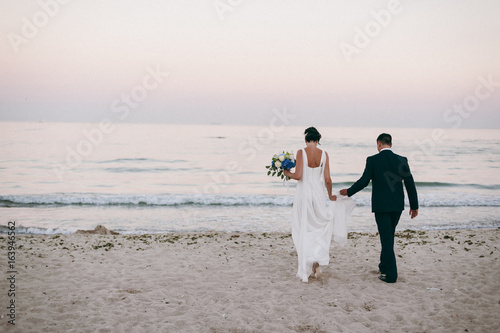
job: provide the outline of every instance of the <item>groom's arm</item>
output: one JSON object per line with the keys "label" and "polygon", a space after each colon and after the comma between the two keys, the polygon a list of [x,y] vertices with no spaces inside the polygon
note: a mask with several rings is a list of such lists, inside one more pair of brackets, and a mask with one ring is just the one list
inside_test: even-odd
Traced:
{"label": "groom's arm", "polygon": [[372,163],[370,158],[368,157],[366,161],[366,164],[365,169],[360,179],[356,182],[348,189],[347,190],[347,195],[350,197],[361,190],[367,186],[372,178],[373,172],[373,168]]}
{"label": "groom's arm", "polygon": [[407,192],[411,210],[418,210],[419,206],[417,192],[414,179],[411,173],[407,160],[405,159],[406,164],[405,162],[403,169],[403,181]]}

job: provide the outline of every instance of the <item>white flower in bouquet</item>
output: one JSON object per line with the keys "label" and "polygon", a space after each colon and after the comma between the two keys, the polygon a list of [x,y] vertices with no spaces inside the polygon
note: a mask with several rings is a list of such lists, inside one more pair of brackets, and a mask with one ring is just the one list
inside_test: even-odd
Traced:
{"label": "white flower in bouquet", "polygon": [[[283,162],[285,160],[285,156],[283,155],[279,155],[279,161]],[[281,165],[281,162],[279,167],[278,165],[278,169]]]}
{"label": "white flower in bouquet", "polygon": [[277,168],[281,168],[281,162],[280,161],[276,161],[275,164]]}

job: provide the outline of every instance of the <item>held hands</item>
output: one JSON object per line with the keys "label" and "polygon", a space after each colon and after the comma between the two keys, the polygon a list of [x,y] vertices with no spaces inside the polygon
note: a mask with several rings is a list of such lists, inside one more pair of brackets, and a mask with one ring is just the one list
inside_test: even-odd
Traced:
{"label": "held hands", "polygon": [[[412,219],[418,216],[418,209],[414,210],[410,210],[409,212],[409,215],[411,218]],[[347,189],[342,189],[341,191],[340,189],[340,194],[344,196],[348,196]],[[330,199],[330,200],[334,201],[331,197]],[[335,197],[336,200],[336,197],[334,196],[330,196],[333,197]]]}

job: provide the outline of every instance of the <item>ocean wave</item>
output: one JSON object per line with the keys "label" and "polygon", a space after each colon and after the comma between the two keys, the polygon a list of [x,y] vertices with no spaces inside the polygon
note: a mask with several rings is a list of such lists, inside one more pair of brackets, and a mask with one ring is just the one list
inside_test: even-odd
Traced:
{"label": "ocean wave", "polygon": [[[466,189],[494,190],[500,190],[500,184],[493,184],[489,185],[470,183],[459,183],[437,182],[415,182],[417,189],[447,188]],[[352,182],[342,182],[333,184],[341,188],[349,187],[354,183]],[[367,187],[369,190],[371,187],[371,183]]]}
{"label": "ocean wave", "polygon": [[[128,172],[132,173],[137,172],[158,172],[169,171],[172,169],[164,167],[163,168],[159,167],[155,168],[148,168],[128,167],[115,167],[113,168],[106,168],[105,171],[115,173],[123,173]],[[179,169],[175,170],[178,171],[178,170]]]}
{"label": "ocean wave", "polygon": [[95,161],[95,163],[100,163],[98,164],[105,163],[124,163],[139,162],[143,163],[144,162],[165,163],[178,163],[187,162],[189,161],[179,159],[169,160],[165,160],[146,158],[118,158],[116,159],[99,161]]}
{"label": "ocean wave", "polygon": [[[500,184],[490,184],[490,185],[471,183],[460,183],[438,182],[426,182],[418,181],[414,183],[416,184],[417,190],[422,189],[438,189],[442,188],[447,189],[451,189],[451,188],[459,190],[461,189],[466,190],[472,189],[483,190],[500,190]],[[350,187],[353,183],[353,181],[345,181],[341,182],[335,182],[334,187],[342,188],[346,188]],[[371,189],[371,182],[367,187],[367,189]],[[344,178],[347,176],[343,173],[342,177]]]}
{"label": "ocean wave", "polygon": [[[44,234],[48,235],[59,234],[71,234],[75,231],[68,230],[61,228],[45,228],[41,227],[23,226],[16,226],[15,233],[18,234]],[[4,225],[0,225],[0,234],[8,234],[10,230],[11,231],[8,227]]]}
{"label": "ocean wave", "polygon": [[472,183],[468,184],[453,183],[439,182],[415,182],[417,189],[421,187],[424,188],[452,187],[461,188],[461,187],[466,188],[484,189],[493,190],[500,190],[500,185],[496,184],[491,185],[475,184]]}
{"label": "ocean wave", "polygon": [[52,206],[81,205],[98,206],[120,205],[129,206],[260,206],[264,205],[279,206],[285,206],[292,205],[293,201],[293,197],[289,196],[249,195],[237,195],[171,194],[147,195],[91,194],[66,194],[58,193],[60,194],[0,196],[0,207],[14,207],[37,206],[51,205]]}
{"label": "ocean wave", "polygon": [[[86,193],[57,193],[55,194],[14,195],[0,196],[0,207],[76,206],[129,206],[152,207],[203,206],[291,206],[293,202],[293,195],[287,195],[215,194],[108,194]],[[490,195],[471,193],[427,193],[419,195],[419,202],[421,207],[500,207],[500,195]],[[352,197],[358,206],[371,206],[370,193],[364,192]]]}

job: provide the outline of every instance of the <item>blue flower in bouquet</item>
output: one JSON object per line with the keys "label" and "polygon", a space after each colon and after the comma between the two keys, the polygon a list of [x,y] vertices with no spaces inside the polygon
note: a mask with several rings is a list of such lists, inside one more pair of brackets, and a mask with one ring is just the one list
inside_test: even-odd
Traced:
{"label": "blue flower in bouquet", "polygon": [[288,170],[295,167],[296,163],[295,158],[293,153],[284,152],[281,154],[276,154],[273,156],[271,165],[265,166],[268,170],[268,175],[273,176],[281,177],[282,180],[285,177],[283,172],[286,168]]}
{"label": "blue flower in bouquet", "polygon": [[293,161],[289,159],[285,159],[281,164],[282,169],[286,169],[288,170],[294,167],[295,167],[296,163],[295,160]]}

